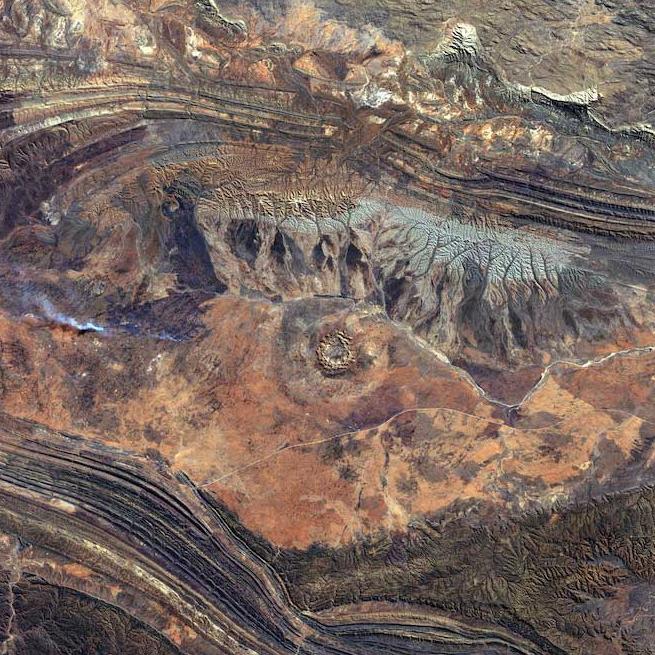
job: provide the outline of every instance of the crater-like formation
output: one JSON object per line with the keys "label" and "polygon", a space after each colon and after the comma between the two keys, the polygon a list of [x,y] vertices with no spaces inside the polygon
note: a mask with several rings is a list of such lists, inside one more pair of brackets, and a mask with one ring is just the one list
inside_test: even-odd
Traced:
{"label": "crater-like formation", "polygon": [[0,655],[422,655],[645,655],[653,651],[655,428],[655,155],[654,126],[655,17],[647,2],[501,0],[0,0]]}
{"label": "crater-like formation", "polygon": [[320,341],[316,349],[316,356],[318,364],[327,375],[338,375],[347,372],[354,364],[356,359],[351,347],[351,340],[343,331],[335,331],[324,336]]}

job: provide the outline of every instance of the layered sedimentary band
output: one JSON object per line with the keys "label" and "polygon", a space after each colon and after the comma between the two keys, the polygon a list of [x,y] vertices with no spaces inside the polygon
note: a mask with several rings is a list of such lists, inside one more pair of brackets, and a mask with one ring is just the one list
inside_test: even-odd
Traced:
{"label": "layered sedimentary band", "polygon": [[652,16],[639,3],[593,2],[388,2],[251,0],[0,0],[0,655],[112,652],[122,655],[508,655],[643,655],[650,652],[653,632],[655,353],[655,160],[652,95],[634,81],[653,79]]}
{"label": "layered sedimentary band", "polygon": [[[337,157],[342,166],[380,183],[380,172],[387,171],[386,184],[396,184],[430,203],[455,195],[498,215],[518,217],[611,236],[652,238],[655,213],[654,197],[647,186],[621,189],[619,179],[604,186],[579,174],[547,179],[537,170],[529,171],[516,152],[516,161],[523,170],[511,171],[508,161],[494,161],[492,152],[485,154],[483,143],[472,143],[467,162],[458,162],[443,145],[444,132],[456,139],[458,124],[438,123],[436,133],[430,116],[398,99],[395,104],[357,108],[342,93],[315,92],[309,107],[297,91],[217,80],[211,82],[193,81],[191,87],[145,81],[49,91],[45,108],[42,95],[18,94],[6,97],[2,109],[2,176],[7,194],[23,183],[31,186],[32,203],[5,208],[5,226],[27,218],[56,192],[61,195],[70,179],[87,175],[91,168],[106,167],[113,157],[130,157],[131,161],[146,160],[162,148],[181,145],[147,139],[148,126],[159,120],[181,121],[222,126],[226,134],[216,139],[216,145],[236,137],[251,145],[277,143],[322,159]],[[586,126],[587,117],[569,117],[564,109],[555,107],[548,116],[530,117],[530,109],[521,109],[529,125],[532,120]],[[611,148],[635,137],[614,135],[594,125],[595,139]],[[507,116],[515,108],[505,99]],[[482,125],[487,117],[471,118]],[[34,176],[37,161],[41,177]],[[496,110],[492,117],[504,116]]]}
{"label": "layered sedimentary band", "polygon": [[[42,574],[50,553],[75,561],[103,576],[107,587],[120,584],[125,601],[133,594],[143,595],[138,608],[126,608],[144,622],[155,621],[160,607],[190,629],[193,639],[179,645],[195,653],[269,653],[366,654],[389,650],[398,653],[439,652],[560,653],[546,640],[473,621],[470,625],[437,613],[413,617],[409,606],[387,607],[372,613],[354,606],[326,619],[296,609],[273,568],[267,565],[233,532],[219,510],[185,478],[175,477],[164,466],[130,458],[128,454],[105,447],[94,447],[76,437],[59,434],[40,426],[3,415],[0,444],[0,492],[4,498],[0,519],[4,533],[18,536],[24,545],[42,550],[41,570],[24,572]],[[67,566],[52,562],[50,585],[59,582]],[[68,576],[65,586],[70,586],[74,576]],[[121,595],[113,601],[120,607]]]}

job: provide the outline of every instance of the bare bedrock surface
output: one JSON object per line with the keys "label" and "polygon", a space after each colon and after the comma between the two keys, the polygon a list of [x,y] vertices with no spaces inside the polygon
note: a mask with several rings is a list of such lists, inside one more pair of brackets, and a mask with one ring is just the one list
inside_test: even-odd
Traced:
{"label": "bare bedrock surface", "polygon": [[655,150],[654,105],[655,7],[651,2],[488,0],[484,2],[205,0],[4,0],[0,22],[0,655],[246,655],[502,654],[645,655],[653,652],[655,578]]}

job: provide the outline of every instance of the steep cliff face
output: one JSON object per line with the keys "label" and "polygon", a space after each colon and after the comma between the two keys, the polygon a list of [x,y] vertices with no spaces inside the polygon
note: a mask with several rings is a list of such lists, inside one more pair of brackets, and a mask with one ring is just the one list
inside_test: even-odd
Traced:
{"label": "steep cliff face", "polygon": [[0,525],[0,653],[544,653],[650,653],[655,327],[655,209],[651,79],[653,11],[635,3],[585,2],[301,2],[185,0],[5,0],[0,23]]}

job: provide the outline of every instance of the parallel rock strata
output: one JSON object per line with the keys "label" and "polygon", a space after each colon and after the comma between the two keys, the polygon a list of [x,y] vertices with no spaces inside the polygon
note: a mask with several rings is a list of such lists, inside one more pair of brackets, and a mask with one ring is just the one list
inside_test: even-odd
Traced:
{"label": "parallel rock strata", "polygon": [[597,1],[478,2],[225,0],[5,0],[0,8],[0,655],[91,653],[361,655],[388,653],[641,655],[652,651],[655,377],[655,132],[652,125],[655,16],[646,3]]}

